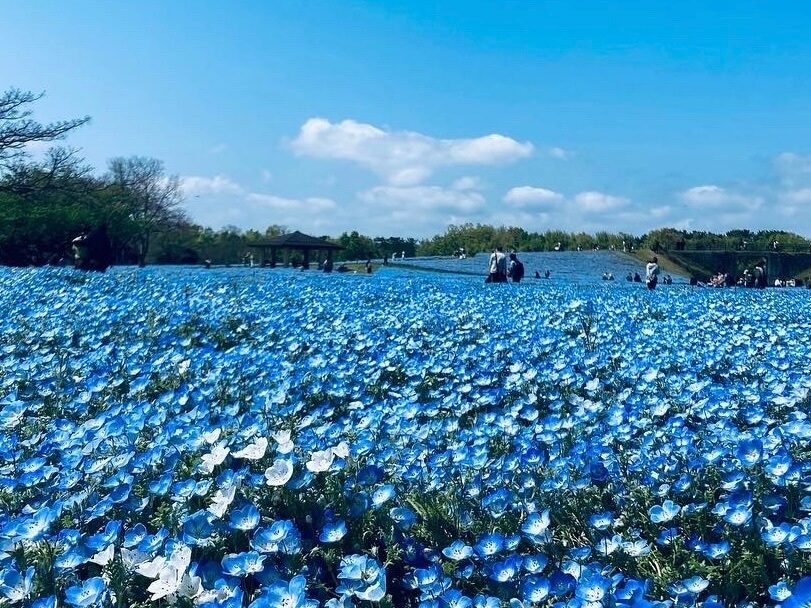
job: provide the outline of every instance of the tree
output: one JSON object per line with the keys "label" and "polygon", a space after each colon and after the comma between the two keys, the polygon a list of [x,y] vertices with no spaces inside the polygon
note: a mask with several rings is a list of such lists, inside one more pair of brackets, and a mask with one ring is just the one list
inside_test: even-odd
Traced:
{"label": "tree", "polygon": [[186,221],[185,213],[181,208],[183,198],[178,176],[165,176],[163,161],[151,158],[134,156],[127,158],[114,158],[109,163],[108,185],[115,191],[118,205],[124,208],[132,222],[132,231],[131,240],[137,252],[137,261],[140,266],[144,266],[152,237],[155,233],[170,229],[174,226]]}
{"label": "tree", "polygon": [[28,156],[27,147],[30,143],[43,142],[49,142],[61,139],[70,131],[86,123],[91,119],[87,116],[81,118],[56,122],[44,125],[31,118],[32,111],[28,106],[43,97],[44,93],[35,94],[30,92],[13,88],[0,95],[0,168],[8,168],[10,164]]}

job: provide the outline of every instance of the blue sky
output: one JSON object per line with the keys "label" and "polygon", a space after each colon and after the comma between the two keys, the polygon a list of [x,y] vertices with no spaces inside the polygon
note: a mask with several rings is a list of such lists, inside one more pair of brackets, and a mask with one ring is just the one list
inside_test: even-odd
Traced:
{"label": "blue sky", "polygon": [[298,1],[290,2],[188,0],[127,2],[42,0],[4,5],[0,31],[0,71],[6,86],[47,93],[33,110],[40,121],[91,115],[92,122],[67,138],[101,174],[111,157],[137,155],[158,158],[183,181],[187,212],[195,222],[217,229],[227,225],[261,230],[274,223],[322,236],[355,230],[367,235],[429,237],[465,222],[520,226],[530,231],[621,231],[640,234],[662,226],[721,232],[734,228],[781,229],[811,235],[811,4],[754,2],[542,2]]}

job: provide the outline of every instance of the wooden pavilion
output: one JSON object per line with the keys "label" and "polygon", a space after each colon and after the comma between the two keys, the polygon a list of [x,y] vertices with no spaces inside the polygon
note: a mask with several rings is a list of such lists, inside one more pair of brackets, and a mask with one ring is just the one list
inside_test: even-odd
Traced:
{"label": "wooden pavilion", "polygon": [[289,266],[290,251],[301,251],[303,255],[303,268],[308,270],[311,260],[311,252],[316,252],[316,261],[320,262],[323,254],[325,261],[332,262],[333,253],[344,248],[339,245],[297,231],[277,236],[265,241],[250,244],[247,246],[259,250],[261,265],[277,266],[277,252],[282,251],[282,262],[285,267]]}

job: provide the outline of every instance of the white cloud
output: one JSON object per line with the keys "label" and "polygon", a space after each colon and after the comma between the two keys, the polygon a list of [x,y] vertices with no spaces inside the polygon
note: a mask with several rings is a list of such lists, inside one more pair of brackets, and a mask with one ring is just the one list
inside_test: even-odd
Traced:
{"label": "white cloud", "polygon": [[728,191],[721,187],[714,185],[703,185],[691,188],[680,194],[681,200],[689,206],[700,209],[707,209],[717,211],[726,210],[736,212],[754,211],[764,203],[761,196],[745,195]]}
{"label": "white cloud", "polygon": [[567,160],[574,156],[573,152],[566,150],[560,147],[551,147],[548,152],[551,157],[561,160]]}
{"label": "white cloud", "polygon": [[784,152],[774,158],[773,165],[780,181],[788,187],[795,187],[799,184],[808,184],[811,179],[811,156],[802,155],[791,152]]}
{"label": "white cloud", "polygon": [[602,213],[611,212],[626,207],[630,202],[627,198],[594,191],[587,191],[577,194],[574,198],[574,203],[582,210],[591,213]]}
{"label": "white cloud", "polygon": [[482,183],[480,177],[470,176],[465,176],[458,179],[451,185],[454,190],[477,190],[482,188]]}
{"label": "white cloud", "polygon": [[803,188],[801,189],[787,192],[785,196],[786,200],[795,205],[811,205],[811,188]]}
{"label": "white cloud", "polygon": [[337,207],[336,202],[328,198],[318,197],[308,197],[300,199],[282,197],[270,194],[250,193],[244,198],[248,203],[252,203],[257,207],[269,211],[275,211],[288,213],[293,212],[301,215],[315,213],[320,213],[334,210]]}
{"label": "white cloud", "polygon": [[217,194],[219,195],[226,194],[238,195],[244,192],[241,186],[226,176],[221,175],[217,175],[213,177],[191,176],[183,176],[180,180],[180,184],[183,191],[186,196],[193,196]]}
{"label": "white cloud", "polygon": [[442,214],[476,214],[486,207],[486,202],[484,198],[479,192],[450,189],[437,186],[417,186],[411,187],[379,186],[358,194],[361,201],[377,206],[406,213],[405,217],[413,216],[414,212]]}
{"label": "white cloud", "polygon": [[209,149],[209,153],[213,155],[218,155],[224,153],[228,148],[227,144],[223,143],[218,144],[214,145]]}
{"label": "white cloud", "polygon": [[303,124],[297,137],[290,144],[296,154],[317,158],[347,160],[372,171],[381,176],[392,186],[412,186],[420,184],[438,168],[445,166],[464,165],[494,165],[512,162],[530,155],[534,146],[528,142],[521,143],[503,135],[493,134],[471,139],[438,139],[415,132],[405,131],[393,132],[351,120],[334,123],[322,118],[311,118]]}
{"label": "white cloud", "polygon": [[563,195],[548,189],[528,186],[523,186],[510,189],[503,197],[503,201],[516,208],[525,209],[536,209],[540,210],[553,209],[565,199]]}

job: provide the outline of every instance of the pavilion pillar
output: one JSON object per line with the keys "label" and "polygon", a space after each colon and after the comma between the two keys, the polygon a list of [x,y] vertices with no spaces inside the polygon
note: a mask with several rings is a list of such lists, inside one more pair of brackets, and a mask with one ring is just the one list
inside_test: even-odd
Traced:
{"label": "pavilion pillar", "polygon": [[305,248],[303,251],[303,262],[302,266],[304,270],[309,269],[310,259],[310,250]]}
{"label": "pavilion pillar", "polygon": [[270,264],[271,268],[275,268],[277,263],[276,256],[276,248],[271,247],[270,250]]}
{"label": "pavilion pillar", "polygon": [[285,268],[289,267],[289,249],[285,248],[283,251],[283,265]]}

